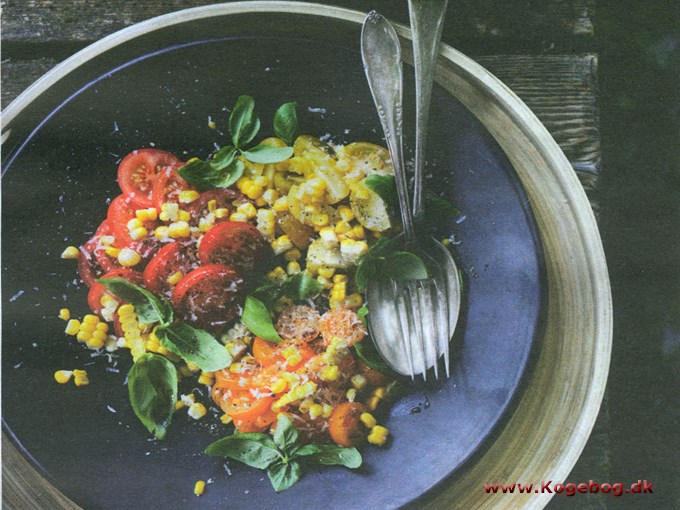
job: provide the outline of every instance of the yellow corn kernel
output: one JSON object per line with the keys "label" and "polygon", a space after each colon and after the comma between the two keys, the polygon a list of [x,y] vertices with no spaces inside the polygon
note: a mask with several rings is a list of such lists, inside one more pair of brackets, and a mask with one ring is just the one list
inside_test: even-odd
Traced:
{"label": "yellow corn kernel", "polygon": [[161,212],[159,215],[159,219],[163,221],[177,221],[177,216],[179,212],[179,205],[176,203],[163,203],[161,206]]}
{"label": "yellow corn kernel", "polygon": [[131,267],[137,265],[141,260],[140,254],[133,250],[129,248],[122,248],[117,258],[119,263],[124,267]]}
{"label": "yellow corn kernel", "polygon": [[287,265],[286,271],[288,275],[293,275],[301,272],[301,268],[300,264],[296,261],[290,261]]}
{"label": "yellow corn kernel", "polygon": [[353,387],[359,390],[363,389],[366,385],[367,381],[366,377],[361,374],[354,374],[356,375],[352,376],[350,380]]}
{"label": "yellow corn kernel", "polygon": [[291,398],[286,394],[272,404],[271,408],[274,412],[278,412],[282,409],[281,408],[291,403]]}
{"label": "yellow corn kernel", "polygon": [[69,335],[76,335],[79,333],[81,324],[79,323],[81,322],[76,319],[70,319],[67,324],[66,328],[65,329],[65,333]]}
{"label": "yellow corn kernel", "polygon": [[195,403],[195,394],[191,393],[186,395],[181,395],[180,399],[183,404],[188,407]]}
{"label": "yellow corn kernel", "polygon": [[199,218],[199,222],[198,226],[201,231],[206,232],[213,226],[214,226],[214,220],[215,218],[213,213],[210,213],[204,217]]}
{"label": "yellow corn kernel", "polygon": [[269,184],[269,178],[264,175],[260,175],[254,178],[253,179],[253,183],[256,185],[264,188],[265,187]]}
{"label": "yellow corn kernel", "polygon": [[111,246],[106,246],[105,251],[106,255],[111,256],[109,257],[117,258],[120,253],[121,249]]}
{"label": "yellow corn kernel", "polygon": [[106,246],[111,245],[115,242],[115,237],[110,235],[106,235],[108,236],[100,236],[99,240],[101,244]]}
{"label": "yellow corn kernel", "polygon": [[84,386],[89,384],[89,379],[87,374],[85,370],[79,370],[75,369],[77,370],[73,370],[74,381],[76,386]]}
{"label": "yellow corn kernel", "polygon": [[59,370],[54,373],[54,380],[60,384],[65,384],[69,382],[73,374],[73,372],[72,371],[64,370]]}
{"label": "yellow corn kernel", "polygon": [[177,411],[185,407],[184,402],[183,403],[181,399],[175,402],[175,408],[174,406],[175,411]]}
{"label": "yellow corn kernel", "polygon": [[375,396],[371,396],[366,403],[367,407],[372,411],[376,410],[380,402],[380,398]]}
{"label": "yellow corn kernel", "polygon": [[131,303],[128,303],[121,305],[118,310],[118,314],[121,318],[128,316],[136,315],[135,312],[134,307]]}
{"label": "yellow corn kernel", "polygon": [[272,249],[277,256],[293,248],[293,244],[287,235],[283,235],[278,238],[274,240],[271,244]]}
{"label": "yellow corn kernel", "polygon": [[323,227],[319,232],[319,236],[324,243],[328,246],[336,246],[339,241],[338,237],[335,231],[332,227]]}
{"label": "yellow corn kernel", "polygon": [[108,293],[104,293],[100,299],[100,303],[104,308],[115,309],[118,305],[118,300],[110,294]]}
{"label": "yellow corn kernel", "polygon": [[93,324],[95,325],[100,322],[100,318],[96,315],[92,314],[87,314],[82,318],[82,323],[87,324]]}
{"label": "yellow corn kernel", "polygon": [[299,249],[295,248],[293,248],[287,251],[286,251],[284,255],[284,259],[287,261],[296,261],[301,259],[302,258],[302,254]]}
{"label": "yellow corn kernel", "polygon": [[134,240],[138,240],[143,238],[147,236],[148,234],[148,230],[143,227],[139,227],[141,228],[137,228],[130,231],[130,237]]}
{"label": "yellow corn kernel", "polygon": [[336,274],[333,278],[333,282],[337,284],[337,283],[346,282],[348,281],[347,275],[340,274]]}
{"label": "yellow corn kernel", "polygon": [[339,374],[339,367],[336,365],[330,365],[323,367],[320,373],[321,378],[326,381],[337,381]]}
{"label": "yellow corn kernel", "polygon": [[136,218],[141,222],[150,221],[155,221],[158,217],[158,210],[154,207],[144,209],[140,209],[135,211]]}
{"label": "yellow corn kernel", "polygon": [[251,180],[248,182],[244,183],[241,191],[252,200],[256,200],[261,197],[264,191],[263,186],[262,186]]}
{"label": "yellow corn kernel", "polygon": [[317,271],[319,276],[320,276],[327,279],[331,279],[335,272],[335,268],[323,266],[320,266]]}
{"label": "yellow corn kernel", "polygon": [[345,395],[347,400],[350,402],[354,402],[356,398],[357,394],[357,390],[355,388],[351,388],[347,390]]}
{"label": "yellow corn kernel", "polygon": [[80,328],[80,332],[90,333],[90,334],[95,331],[96,327],[96,325],[92,323],[90,323],[82,322]]}
{"label": "yellow corn kernel", "polygon": [[441,242],[444,246],[448,246],[451,245],[451,239],[447,238],[445,238],[441,240]]}
{"label": "yellow corn kernel", "polygon": [[215,381],[215,377],[213,372],[202,372],[198,379],[198,382],[207,386],[211,386],[213,385]]}
{"label": "yellow corn kernel", "polygon": [[206,483],[202,480],[198,480],[195,484],[194,489],[194,494],[197,496],[201,496],[204,492]]}
{"label": "yellow corn kernel", "polygon": [[189,416],[196,420],[203,418],[207,414],[207,410],[203,404],[198,402],[195,402],[189,406],[188,412]]}
{"label": "yellow corn kernel", "polygon": [[300,402],[299,407],[300,412],[305,413],[309,411],[310,409],[315,403],[311,398],[306,398]]}
{"label": "yellow corn kernel", "polygon": [[354,214],[351,208],[345,205],[340,205],[337,210],[341,220],[348,223],[354,219]]}
{"label": "yellow corn kernel", "polygon": [[70,319],[70,310],[67,308],[63,308],[59,311],[59,315],[58,315],[60,319],[67,321]]}
{"label": "yellow corn kernel", "polygon": [[356,225],[356,226],[352,228],[350,232],[348,232],[348,235],[356,239],[364,239],[365,237],[365,231],[362,225]]}
{"label": "yellow corn kernel", "polygon": [[287,278],[286,271],[280,266],[278,266],[267,274],[267,278],[274,283],[278,284],[282,284]]}
{"label": "yellow corn kernel", "polygon": [[325,418],[329,418],[331,415],[333,411],[333,406],[332,406],[329,404],[323,404],[323,408],[322,417]]}
{"label": "yellow corn kernel", "polygon": [[363,299],[361,295],[357,293],[354,293],[347,297],[345,304],[346,307],[349,308],[355,309],[360,307],[363,303]]}
{"label": "yellow corn kernel", "polygon": [[230,221],[239,222],[247,222],[248,218],[245,214],[237,212],[233,212],[229,217]]}
{"label": "yellow corn kernel", "polygon": [[325,288],[323,289],[329,289],[333,286],[332,282],[328,279],[320,275],[315,279]]}
{"label": "yellow corn kernel", "polygon": [[107,333],[109,329],[109,325],[105,322],[100,322],[96,324],[96,330],[99,331],[106,333]]}
{"label": "yellow corn kernel", "polygon": [[271,206],[280,198],[279,195],[278,191],[274,189],[267,189],[263,194],[261,198],[269,205]]}
{"label": "yellow corn kernel", "polygon": [[197,372],[201,369],[200,368],[196,363],[189,361],[187,361],[187,367],[193,372]]}
{"label": "yellow corn kernel", "polygon": [[232,418],[228,414],[224,414],[220,416],[220,420],[224,425],[228,425],[229,424],[232,422]]}
{"label": "yellow corn kernel", "polygon": [[255,217],[257,213],[257,210],[253,204],[248,202],[242,204],[237,207],[237,212],[245,215],[248,220]]}
{"label": "yellow corn kernel", "polygon": [[169,228],[166,226],[158,226],[154,231],[154,233],[155,237],[161,240],[169,238]]}
{"label": "yellow corn kernel", "polygon": [[131,219],[127,222],[127,230],[132,231],[139,228],[142,228],[143,226],[142,222],[137,218],[136,217]]}
{"label": "yellow corn kernel", "polygon": [[323,406],[319,404],[314,404],[310,407],[309,411],[309,415],[311,419],[315,419],[322,415],[323,413]]}
{"label": "yellow corn kernel", "polygon": [[360,420],[367,428],[371,429],[377,425],[377,421],[373,415],[369,413],[365,412],[360,415]]}
{"label": "yellow corn kernel", "polygon": [[289,207],[288,201],[286,196],[285,196],[276,200],[272,206],[273,210],[277,212],[284,212],[288,211]]}
{"label": "yellow corn kernel", "polygon": [[344,299],[338,299],[330,295],[329,300],[329,306],[331,309],[342,308],[344,307]]}
{"label": "yellow corn kernel", "polygon": [[286,380],[282,378],[276,381],[271,387],[271,391],[276,394],[276,393],[280,393],[284,392],[288,388],[288,384]]}
{"label": "yellow corn kernel", "polygon": [[351,225],[348,222],[344,221],[340,221],[335,224],[334,229],[337,234],[344,234],[348,232],[352,229]]}
{"label": "yellow corn kernel", "polygon": [[169,237],[175,239],[183,237],[189,237],[191,232],[190,231],[190,227],[186,221],[178,221],[170,224],[168,228],[168,233]]}
{"label": "yellow corn kernel", "polygon": [[177,219],[179,221],[189,222],[191,218],[191,214],[187,211],[183,210],[179,210],[178,212]]}
{"label": "yellow corn kernel", "polygon": [[79,249],[74,246],[69,246],[62,252],[61,257],[62,259],[77,260],[79,257]]}
{"label": "yellow corn kernel", "polygon": [[344,300],[346,296],[346,282],[341,281],[341,282],[334,283],[329,296],[337,300]]}
{"label": "yellow corn kernel", "polygon": [[107,334],[101,331],[97,330],[91,334],[91,339],[87,343],[88,347],[96,349],[100,349],[104,347],[107,339]]}
{"label": "yellow corn kernel", "polygon": [[198,191],[192,190],[184,190],[179,192],[179,202],[185,204],[190,203],[199,198],[200,195]]}
{"label": "yellow corn kernel", "polygon": [[168,284],[173,286],[177,284],[184,275],[182,271],[178,271],[170,275],[166,280]]}
{"label": "yellow corn kernel", "polygon": [[287,359],[287,364],[290,366],[295,366],[302,362],[302,358],[300,354],[295,354]]}
{"label": "yellow corn kernel", "polygon": [[229,216],[229,209],[225,208],[216,208],[213,212],[215,218],[220,219],[221,219],[225,218]]}
{"label": "yellow corn kernel", "polygon": [[385,387],[378,387],[373,391],[373,395],[377,397],[382,399],[384,397],[385,393]]}
{"label": "yellow corn kernel", "polygon": [[214,199],[213,199],[209,201],[207,205],[209,213],[210,212],[214,212],[217,208],[217,201]]}

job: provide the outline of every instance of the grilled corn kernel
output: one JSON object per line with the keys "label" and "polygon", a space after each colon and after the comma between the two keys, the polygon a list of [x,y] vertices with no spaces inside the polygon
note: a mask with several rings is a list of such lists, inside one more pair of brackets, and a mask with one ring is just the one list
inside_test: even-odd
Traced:
{"label": "grilled corn kernel", "polygon": [[258,184],[253,181],[244,184],[243,187],[242,192],[252,200],[256,200],[262,196],[264,191],[263,186]]}
{"label": "grilled corn kernel", "polygon": [[361,295],[357,293],[354,293],[347,297],[345,304],[346,307],[349,308],[355,309],[360,307],[363,303],[363,299]]}
{"label": "grilled corn kernel", "polygon": [[189,394],[180,396],[180,400],[184,405],[188,407],[195,403],[195,395],[192,393]]}
{"label": "grilled corn kernel", "polygon": [[372,414],[365,412],[360,415],[360,420],[367,428],[371,429],[377,425],[377,421]]}
{"label": "grilled corn kernel", "polygon": [[129,248],[124,248],[120,250],[117,258],[119,263],[124,267],[131,267],[137,265],[141,260],[140,254],[133,250]]}
{"label": "grilled corn kernel", "polygon": [[288,384],[286,380],[282,378],[276,381],[271,387],[271,391],[274,393],[280,393],[284,392],[288,388]]}
{"label": "grilled corn kernel", "polygon": [[95,325],[100,322],[100,318],[96,315],[92,314],[87,314],[83,317],[82,322],[85,324],[95,324]]}
{"label": "grilled corn kernel", "polygon": [[330,220],[328,214],[324,213],[318,213],[320,214],[315,214],[311,216],[310,220],[313,225],[317,227],[324,227],[328,225]]}
{"label": "grilled corn kernel", "polygon": [[197,372],[201,369],[200,368],[196,363],[189,361],[187,361],[187,367],[193,372]]}
{"label": "grilled corn kernel", "polygon": [[131,219],[127,222],[127,230],[132,231],[138,228],[142,228],[143,226],[142,222],[137,218],[136,217]]}
{"label": "grilled corn kernel", "polygon": [[215,381],[215,377],[213,372],[202,372],[198,379],[198,382],[207,386],[211,386],[213,385]]}
{"label": "grilled corn kernel", "polygon": [[96,325],[92,323],[90,323],[82,322],[80,328],[80,332],[88,333],[92,334],[91,333],[95,331]]}
{"label": "grilled corn kernel", "polygon": [[54,373],[54,377],[55,381],[61,384],[65,384],[69,382],[73,374],[73,372],[72,371],[64,370],[59,370]]}
{"label": "grilled corn kernel", "polygon": [[127,316],[131,316],[135,315],[136,316],[133,304],[127,303],[122,305],[118,308],[118,314],[121,319]]}
{"label": "grilled corn kernel", "polygon": [[278,284],[282,284],[287,278],[286,271],[280,266],[278,266],[267,274],[268,279],[274,283]]}
{"label": "grilled corn kernel", "polygon": [[65,333],[69,335],[76,335],[79,333],[81,325],[79,320],[75,319],[70,319],[67,324],[67,325],[65,329]]}
{"label": "grilled corn kernel", "polygon": [[289,207],[288,201],[286,196],[285,196],[276,200],[272,206],[273,210],[277,212],[284,212],[288,211]]}
{"label": "grilled corn kernel", "polygon": [[348,232],[352,229],[351,225],[348,222],[344,221],[340,221],[335,224],[334,229],[337,234],[344,234]]}
{"label": "grilled corn kernel", "polygon": [[326,246],[332,247],[337,245],[339,241],[338,237],[334,229],[330,227],[324,227],[319,231],[319,235],[321,239]]}
{"label": "grilled corn kernel", "polygon": [[178,212],[177,219],[179,221],[189,222],[191,218],[191,214],[187,211],[183,210],[179,210]]}
{"label": "grilled corn kernel", "polygon": [[81,370],[75,369],[77,370],[73,370],[74,381],[76,386],[83,386],[89,384],[89,379],[87,374],[85,370]]}
{"label": "grilled corn kernel", "polygon": [[366,403],[367,407],[372,411],[376,410],[380,402],[380,398],[375,396],[371,396]]}
{"label": "grilled corn kernel", "polygon": [[177,221],[177,216],[179,212],[179,205],[176,203],[163,203],[161,206],[161,212],[159,215],[159,219],[163,221]]}
{"label": "grilled corn kernel", "polygon": [[385,388],[383,387],[377,387],[373,392],[373,396],[375,396],[379,398],[383,398],[385,394]]}
{"label": "grilled corn kernel", "polygon": [[202,480],[198,480],[195,484],[194,489],[194,494],[197,496],[201,496],[204,492],[206,483]]}
{"label": "grilled corn kernel", "polygon": [[171,275],[166,280],[168,284],[173,286],[176,285],[179,281],[184,275],[181,271],[177,271]]}
{"label": "grilled corn kernel", "polygon": [[257,210],[253,204],[248,202],[242,204],[237,207],[237,212],[245,215],[248,220],[255,217],[257,213]]}
{"label": "grilled corn kernel", "polygon": [[74,246],[69,246],[62,252],[61,257],[63,259],[67,259],[74,260],[79,258],[79,249]]}
{"label": "grilled corn kernel", "polygon": [[318,275],[322,277],[327,279],[331,279],[335,272],[335,269],[331,267],[322,266],[318,268]]}
{"label": "grilled corn kernel", "polygon": [[265,191],[264,192],[262,196],[262,197],[268,205],[272,206],[280,197],[278,191],[274,189],[269,189]]}
{"label": "grilled corn kernel", "polygon": [[115,237],[110,235],[99,236],[99,240],[101,244],[106,246],[111,245],[115,242]]}
{"label": "grilled corn kernel", "polygon": [[204,405],[198,402],[195,402],[189,406],[188,412],[189,416],[196,420],[203,418],[207,413],[207,411]]}
{"label": "grilled corn kernel", "polygon": [[96,349],[100,349],[104,347],[106,342],[107,337],[106,333],[96,330],[91,335],[91,339],[87,343],[88,347]]}
{"label": "grilled corn kernel", "polygon": [[155,237],[161,240],[169,238],[169,228],[166,226],[158,226],[154,231],[154,233]]}
{"label": "grilled corn kernel", "polygon": [[134,240],[138,240],[143,238],[147,236],[148,234],[148,230],[143,227],[139,227],[141,228],[137,228],[130,231],[130,237]]}
{"label": "grilled corn kernel", "polygon": [[230,221],[239,222],[247,222],[248,218],[245,214],[237,212],[233,212],[229,217]]}
{"label": "grilled corn kernel", "polygon": [[70,319],[70,310],[67,308],[63,308],[59,311],[59,315],[58,315],[60,319],[67,321]]}
{"label": "grilled corn kernel", "polygon": [[356,226],[352,228],[350,232],[346,233],[350,236],[356,239],[364,239],[365,237],[365,231],[362,225],[356,225]]}
{"label": "grilled corn kernel", "polygon": [[228,414],[224,414],[220,416],[220,420],[224,425],[228,425],[229,424],[232,422],[232,418]]}
{"label": "grilled corn kernel", "polygon": [[184,190],[179,192],[179,202],[185,204],[190,203],[199,198],[200,195],[199,192],[192,190]]}
{"label": "grilled corn kernel", "polygon": [[325,288],[323,289],[329,289],[333,286],[332,282],[328,279],[320,275],[315,279]]}
{"label": "grilled corn kernel", "polygon": [[354,402],[356,398],[357,394],[357,390],[353,388],[351,388],[347,390],[345,395],[347,400],[350,402]]}
{"label": "grilled corn kernel", "polygon": [[296,261],[301,259],[302,258],[302,254],[299,249],[295,248],[293,248],[287,251],[286,251],[284,255],[284,259],[287,261]]}
{"label": "grilled corn kernel", "polygon": [[183,237],[189,237],[191,232],[189,225],[186,221],[178,221],[170,224],[168,230],[168,234],[171,238],[175,239]]}
{"label": "grilled corn kernel", "polygon": [[158,219],[158,210],[154,207],[144,209],[140,209],[135,211],[136,218],[141,222],[150,221],[154,221]]}
{"label": "grilled corn kernel", "polygon": [[311,419],[315,419],[322,415],[323,413],[323,406],[320,404],[314,404],[310,407],[309,411],[309,415]]}
{"label": "grilled corn kernel", "polygon": [[343,205],[341,205],[337,210],[341,220],[348,223],[354,219],[354,214],[351,208],[347,206]]}
{"label": "grilled corn kernel", "polygon": [[109,329],[109,325],[105,322],[98,322],[96,326],[96,330],[101,331],[105,333],[107,333]]}
{"label": "grilled corn kernel", "polygon": [[217,201],[214,199],[213,199],[208,202],[207,207],[209,212],[214,212],[217,208]]}
{"label": "grilled corn kernel", "polygon": [[214,220],[215,218],[213,213],[210,213],[204,217],[199,218],[199,222],[198,226],[201,231],[206,232],[214,225]]}
{"label": "grilled corn kernel", "polygon": [[215,218],[219,219],[223,219],[229,216],[229,209],[225,208],[216,208],[213,212]]}
{"label": "grilled corn kernel", "polygon": [[293,275],[301,272],[301,268],[300,264],[296,261],[291,261],[287,264],[286,271],[288,275]]}
{"label": "grilled corn kernel", "polygon": [[107,255],[113,258],[117,258],[120,253],[120,249],[113,246],[106,246],[105,251],[106,255]]}
{"label": "grilled corn kernel", "polygon": [[367,381],[366,377],[361,374],[354,374],[356,375],[352,376],[350,380],[353,387],[359,390],[363,389],[366,385]]}
{"label": "grilled corn kernel", "polygon": [[339,374],[339,367],[336,365],[329,365],[324,367],[321,371],[320,376],[323,380],[328,381],[337,381]]}
{"label": "grilled corn kernel", "polygon": [[174,406],[175,411],[177,411],[185,407],[185,405],[182,401],[181,399],[175,402],[175,408]]}
{"label": "grilled corn kernel", "polygon": [[272,249],[277,256],[293,248],[293,244],[287,235],[283,235],[278,238],[274,240],[271,244]]}

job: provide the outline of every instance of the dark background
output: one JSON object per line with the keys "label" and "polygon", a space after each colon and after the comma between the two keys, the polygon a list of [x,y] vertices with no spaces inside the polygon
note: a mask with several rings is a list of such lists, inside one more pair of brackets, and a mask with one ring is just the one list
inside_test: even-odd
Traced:
{"label": "dark background", "polygon": [[[527,102],[553,133],[579,174],[597,213],[610,273],[614,306],[614,343],[606,398],[589,444],[567,481],[634,482],[642,478],[654,483],[654,496],[580,495],[572,498],[554,497],[548,508],[646,508],[663,509],[680,508],[680,159],[680,3],[676,0],[450,0],[443,40],[489,67]],[[90,43],[122,27],[165,12],[213,2],[170,0],[96,1],[5,1],[2,23],[2,102],[4,106],[49,68]],[[578,129],[587,136],[578,143],[571,143],[568,133],[551,124],[550,112],[543,109],[521,77],[532,64],[543,73],[543,86],[550,89],[550,72],[556,62],[573,62],[575,66],[590,66],[579,83],[580,105],[588,109],[586,121],[581,118]],[[374,8],[403,23],[409,22],[405,0],[338,0],[327,3],[364,11]],[[556,71],[555,80],[565,77]]]}

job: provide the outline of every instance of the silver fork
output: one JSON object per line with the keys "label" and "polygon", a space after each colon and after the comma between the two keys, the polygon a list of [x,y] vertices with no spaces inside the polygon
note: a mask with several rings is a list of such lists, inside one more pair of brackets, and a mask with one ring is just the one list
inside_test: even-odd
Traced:
{"label": "silver fork", "polygon": [[[393,26],[381,15],[371,11],[365,20],[362,32],[362,56],[367,78],[385,135],[395,172],[395,177],[404,232],[401,240],[406,248],[420,256],[428,267],[429,278],[423,280],[405,281],[369,281],[367,292],[371,335],[381,356],[396,372],[413,377],[420,373],[426,380],[428,368],[434,367],[435,378],[440,376],[437,361],[440,356],[444,357],[446,376],[449,376],[449,342],[456,324],[460,305],[460,293],[457,267],[448,250],[436,240],[416,235],[413,216],[408,193],[407,179],[403,162],[402,115],[403,76],[399,41]],[[420,183],[416,182],[416,203],[420,212]],[[420,125],[416,131],[424,137],[424,130]],[[416,179],[420,178],[422,171],[417,170]]]}

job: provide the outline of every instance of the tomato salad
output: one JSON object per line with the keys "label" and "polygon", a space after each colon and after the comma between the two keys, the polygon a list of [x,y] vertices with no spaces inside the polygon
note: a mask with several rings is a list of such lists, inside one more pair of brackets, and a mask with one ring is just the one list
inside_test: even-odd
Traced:
{"label": "tomato salad", "polygon": [[[88,303],[94,314],[77,321],[65,309],[60,316],[70,321],[66,330],[92,349],[130,349],[135,363],[134,376],[155,364],[180,377],[198,375],[200,382],[208,386],[213,403],[222,411],[221,422],[234,427],[234,437],[244,433],[269,433],[292,424],[301,444],[335,444],[349,449],[365,442],[384,446],[389,432],[373,416],[393,379],[365,356],[359,347],[369,341],[363,319],[366,310],[355,273],[363,256],[393,227],[385,200],[368,185],[370,177],[391,177],[393,171],[386,149],[367,142],[333,145],[307,135],[267,138],[249,150],[242,143],[253,119],[237,122],[229,119],[233,145],[215,154],[211,160],[184,162],[169,152],[153,148],[136,149],[122,159],[117,169],[121,194],[111,200],[106,216],[92,237],[78,249],[69,246],[62,257],[77,258],[80,277],[89,288]],[[206,413],[206,404],[168,390],[174,401],[163,403],[169,415],[161,424],[151,418],[135,391],[144,391],[141,374],[130,387],[131,400],[138,417],[158,438],[162,438],[174,412],[188,405],[190,415],[200,420]],[[67,382],[64,370],[56,380]]]}

